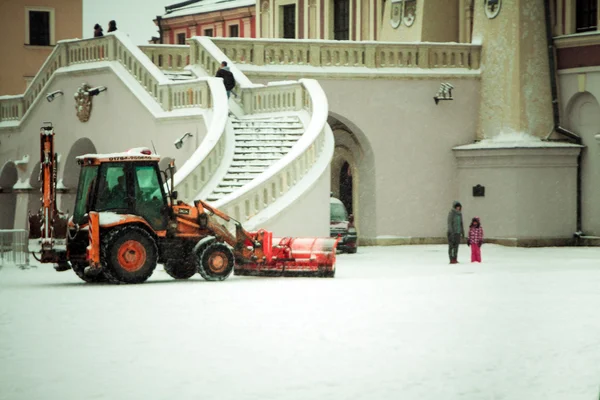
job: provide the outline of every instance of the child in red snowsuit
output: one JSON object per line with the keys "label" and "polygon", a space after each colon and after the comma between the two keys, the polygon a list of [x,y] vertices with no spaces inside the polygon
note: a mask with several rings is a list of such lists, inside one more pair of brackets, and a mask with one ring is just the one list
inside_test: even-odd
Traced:
{"label": "child in red snowsuit", "polygon": [[468,237],[467,243],[471,248],[471,262],[481,262],[481,251],[480,249],[483,243],[483,230],[480,223],[480,219],[478,217],[474,217],[471,222]]}

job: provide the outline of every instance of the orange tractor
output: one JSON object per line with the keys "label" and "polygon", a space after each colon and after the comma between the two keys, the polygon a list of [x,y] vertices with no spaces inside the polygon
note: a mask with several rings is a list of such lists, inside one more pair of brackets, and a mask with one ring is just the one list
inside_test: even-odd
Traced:
{"label": "orange tractor", "polygon": [[[40,239],[41,248],[38,260],[43,263],[55,263],[58,271],[72,269],[85,282],[142,283],[150,277],[158,263],[162,263],[166,272],[175,279],[188,279],[198,272],[205,280],[218,281],[226,279],[233,271],[236,275],[281,276],[305,276],[334,277],[337,238],[274,238],[269,231],[248,232],[235,220],[204,202],[196,199],[193,206],[177,200],[177,192],[173,191],[173,164],[165,171],[160,171],[158,165],[160,158],[146,149],[134,149],[125,153],[101,155],[96,153],[77,157],[81,169],[73,214],[65,225],[65,219],[56,206],[56,155],[54,151],[54,130],[51,125],[41,127],[41,151],[42,208],[39,215],[30,217],[30,237]],[[62,248],[56,245],[56,233],[65,232],[66,246]],[[228,230],[222,221],[235,223],[235,235]]]}

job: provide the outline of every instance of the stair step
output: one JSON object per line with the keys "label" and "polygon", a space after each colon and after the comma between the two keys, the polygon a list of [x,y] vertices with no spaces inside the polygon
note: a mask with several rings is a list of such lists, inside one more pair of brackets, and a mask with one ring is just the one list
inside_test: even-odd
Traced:
{"label": "stair step", "polygon": [[[223,182],[236,181],[246,181],[248,182],[256,178],[256,177],[260,175],[260,173],[252,174],[231,174],[227,173],[223,179]],[[263,171],[262,169],[261,172]]]}
{"label": "stair step", "polygon": [[268,166],[272,164],[272,160],[264,159],[259,159],[237,160],[233,160],[231,164],[231,167],[257,167]]}
{"label": "stair step", "polygon": [[279,148],[283,147],[290,148],[295,144],[290,141],[281,142],[279,141],[236,141],[236,147],[247,148],[257,147],[260,148]]}
{"label": "stair step", "polygon": [[235,118],[231,120],[234,122],[288,122],[300,122],[300,118],[296,117],[278,117],[274,118]]}
{"label": "stair step", "polygon": [[265,150],[254,148],[240,148],[236,147],[234,151],[234,155],[241,155],[256,154],[258,159],[262,155],[271,155],[281,157],[289,152],[289,148],[278,150],[274,148],[264,149]]}
{"label": "stair step", "polygon": [[304,131],[303,129],[281,128],[256,128],[252,129],[246,128],[234,128],[234,132],[236,135],[241,134],[285,134],[302,135]]}
{"label": "stair step", "polygon": [[278,160],[283,156],[277,155],[265,154],[257,155],[259,156],[252,154],[234,154],[233,160],[236,161],[240,161],[244,160],[249,161],[259,161],[274,160]]}
{"label": "stair step", "polygon": [[256,133],[253,135],[248,134],[246,135],[238,135],[234,138],[236,142],[245,142],[258,141],[263,143],[276,142],[281,142],[298,141],[302,135],[281,134],[265,133]]}

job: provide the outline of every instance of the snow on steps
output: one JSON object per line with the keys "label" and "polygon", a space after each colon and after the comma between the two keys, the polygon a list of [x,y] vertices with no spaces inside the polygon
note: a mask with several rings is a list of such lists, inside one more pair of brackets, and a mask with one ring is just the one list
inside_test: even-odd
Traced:
{"label": "snow on steps", "polygon": [[298,117],[292,116],[285,117],[249,118],[239,119],[231,116],[231,122],[233,127],[235,144],[233,160],[222,180],[206,200],[210,202],[216,201],[249,183],[289,152],[294,145],[302,136],[304,132],[304,126]]}

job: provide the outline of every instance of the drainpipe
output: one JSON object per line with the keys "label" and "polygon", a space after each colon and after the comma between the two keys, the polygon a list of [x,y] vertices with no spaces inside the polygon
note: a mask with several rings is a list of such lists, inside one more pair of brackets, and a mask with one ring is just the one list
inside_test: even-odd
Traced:
{"label": "drainpipe", "polygon": [[[560,125],[560,120],[556,71],[555,49],[552,28],[551,10],[550,5],[550,0],[544,0],[545,19],[549,65],[553,113],[554,131],[568,138],[577,144],[581,145],[582,141],[581,137],[573,132],[565,128]],[[577,231],[573,234],[577,241],[583,235],[582,228],[582,152],[580,152],[578,157],[577,170],[577,202],[576,220]]]}

